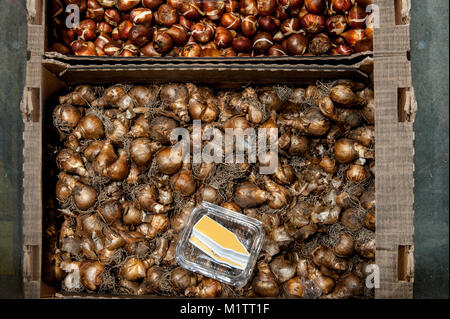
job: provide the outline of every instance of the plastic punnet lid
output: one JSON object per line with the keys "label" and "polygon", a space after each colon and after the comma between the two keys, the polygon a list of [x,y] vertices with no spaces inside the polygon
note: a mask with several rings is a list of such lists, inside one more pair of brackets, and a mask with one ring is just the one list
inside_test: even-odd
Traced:
{"label": "plastic punnet lid", "polygon": [[207,202],[203,202],[193,210],[176,246],[176,258],[179,266],[230,285],[241,287],[245,286],[249,279],[255,265],[264,241],[264,232],[261,221]]}

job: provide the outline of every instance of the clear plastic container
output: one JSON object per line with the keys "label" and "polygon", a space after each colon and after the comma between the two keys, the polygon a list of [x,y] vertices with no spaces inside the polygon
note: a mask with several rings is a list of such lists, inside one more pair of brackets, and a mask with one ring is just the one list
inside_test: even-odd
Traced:
{"label": "clear plastic container", "polygon": [[[194,209],[190,216],[187,224],[180,237],[176,247],[176,257],[177,261],[180,266],[189,270],[217,280],[227,284],[239,287],[245,286],[249,279],[254,268],[262,246],[264,241],[264,231],[261,222],[257,220],[213,204],[206,202],[202,202],[202,204]],[[195,235],[194,228],[196,225],[204,216],[208,217],[234,234],[239,242],[243,245],[248,253],[248,258],[245,258],[245,265],[242,269],[230,265],[225,262],[220,262],[193,244],[191,240]],[[237,257],[242,261],[241,257]]]}

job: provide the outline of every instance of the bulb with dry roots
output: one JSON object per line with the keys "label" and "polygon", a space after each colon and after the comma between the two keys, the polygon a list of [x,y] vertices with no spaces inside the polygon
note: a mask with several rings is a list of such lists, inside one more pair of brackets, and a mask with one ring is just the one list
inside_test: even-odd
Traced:
{"label": "bulb with dry roots", "polygon": [[217,297],[221,295],[222,291],[222,287],[221,283],[213,279],[209,278],[203,278],[197,286],[191,286],[187,288],[186,289],[184,294],[189,297],[190,296],[205,298]]}
{"label": "bulb with dry roots", "polygon": [[282,185],[289,185],[293,183],[296,179],[296,175],[295,171],[289,163],[284,159],[283,158],[281,165],[277,165],[276,171],[273,175],[275,182],[276,182]]}
{"label": "bulb with dry roots", "polygon": [[294,277],[283,284],[283,290],[287,297],[292,298],[303,298],[305,293],[305,289],[304,285],[302,281],[299,277]]}
{"label": "bulb with dry roots", "polygon": [[375,212],[376,206],[375,188],[372,184],[361,196],[360,198],[360,202],[363,208],[370,212]]}
{"label": "bulb with dry roots", "polygon": [[197,275],[183,268],[179,267],[176,267],[171,273],[170,278],[170,282],[174,290],[178,292],[183,292],[190,287],[196,286],[197,284]]}
{"label": "bulb with dry roots", "polygon": [[71,198],[72,198],[75,205],[78,209],[83,211],[87,210],[95,205],[97,200],[97,191],[93,188],[78,181],[73,177],[64,173],[60,173],[58,176],[58,181],[56,185],[56,197],[60,202],[64,202]]}
{"label": "bulb with dry roots", "polygon": [[149,212],[157,214],[164,213],[168,212],[171,208],[170,206],[164,205],[157,202],[157,194],[156,190],[154,186],[150,184],[146,184],[136,190],[135,191],[135,202],[139,208]]}
{"label": "bulb with dry roots", "polygon": [[294,240],[294,239],[290,234],[288,230],[288,226],[284,224],[285,225],[279,225],[273,228],[268,235],[270,238],[274,240],[281,249],[285,250]]}
{"label": "bulb with dry roots", "polygon": [[82,289],[83,285],[81,281],[81,273],[80,275],[81,262],[77,261],[72,261],[70,262],[66,261],[62,261],[61,264],[61,268],[66,274],[62,282],[63,287],[66,289],[70,291],[76,291]]}
{"label": "bulb with dry roots", "polygon": [[104,229],[105,241],[105,245],[106,249],[108,249],[114,251],[119,248],[120,248],[125,245],[126,242],[114,228],[106,227]]}
{"label": "bulb with dry roots", "polygon": [[158,168],[161,173],[170,175],[174,174],[179,171],[182,166],[183,162],[183,148],[180,143],[173,146],[164,148],[159,151],[155,156],[155,160]]}
{"label": "bulb with dry roots", "polygon": [[309,141],[307,137],[305,136],[292,134],[290,138],[290,145],[288,150],[287,153],[292,156],[300,155],[304,155],[308,152],[309,146]]}
{"label": "bulb with dry roots", "polygon": [[158,293],[162,292],[165,285],[164,280],[165,273],[163,269],[160,267],[155,265],[155,266],[150,267],[147,271],[145,275],[145,277],[141,284],[139,288],[140,292],[140,294],[147,294]]}
{"label": "bulb with dry roots", "polygon": [[189,164],[185,164],[176,174],[172,176],[170,182],[172,190],[176,193],[178,193],[184,196],[189,196],[193,194],[196,190],[197,186],[197,182],[193,175]]}
{"label": "bulb with dry roots", "polygon": [[92,243],[95,250],[97,251],[103,248],[103,244],[102,240],[103,236],[103,225],[100,220],[97,214],[81,214],[77,216],[77,226],[76,233],[83,237],[87,237],[91,239],[96,239]]}
{"label": "bulb with dry roots", "polygon": [[279,283],[283,283],[295,276],[296,272],[296,264],[288,259],[286,256],[279,256],[272,260],[270,264],[270,268]]}
{"label": "bulb with dry roots", "polygon": [[121,267],[120,271],[120,275],[123,279],[132,281],[136,281],[141,279],[145,277],[146,273],[145,265],[144,265],[143,261],[135,257],[129,257]]}
{"label": "bulb with dry roots", "polygon": [[114,119],[113,124],[113,128],[110,130],[106,129],[106,137],[112,142],[117,145],[122,145],[124,140],[128,134],[129,130],[130,123],[128,119],[121,117],[119,118]]}
{"label": "bulb with dry roots", "polygon": [[171,143],[170,135],[173,130],[179,127],[177,122],[173,119],[168,117],[162,116],[158,116],[153,118],[150,123],[148,128],[149,132],[149,136],[152,140],[160,143],[166,145]]}
{"label": "bulb with dry roots", "polygon": [[284,187],[272,181],[269,177],[265,176],[264,177],[265,187],[267,191],[271,194],[272,198],[268,201],[268,206],[272,208],[273,209],[280,209],[287,205],[291,200],[292,197],[290,192]]}
{"label": "bulb with dry roots", "polygon": [[374,92],[373,90],[369,88],[364,88],[366,89],[360,91],[357,93],[360,98],[365,100],[366,102],[365,106],[361,109],[362,114],[365,119],[370,125],[374,125],[375,123],[375,109]]}
{"label": "bulb with dry roots", "polygon": [[276,279],[274,275],[266,263],[259,263],[257,267],[257,273],[252,282],[252,286],[257,295],[263,297],[275,297],[279,295],[279,286]]}
{"label": "bulb with dry roots", "polygon": [[134,124],[135,125],[132,125],[129,133],[132,137],[136,138],[143,137],[150,137],[152,131],[148,120],[146,116],[144,115],[140,115],[135,119]]}
{"label": "bulb with dry roots", "polygon": [[84,164],[80,155],[72,150],[68,149],[62,149],[58,154],[56,160],[58,168],[63,171],[67,173],[73,173],[82,176],[86,176],[88,173],[84,166]]}
{"label": "bulb with dry roots", "polygon": [[258,90],[257,89],[258,97],[259,101],[263,104],[266,110],[271,111],[278,111],[282,108],[283,102],[280,98],[275,89],[271,87],[264,87]]}
{"label": "bulb with dry roots", "polygon": [[236,189],[234,195],[234,202],[242,208],[246,208],[253,207],[261,205],[265,203],[272,198],[269,192],[264,191],[251,182],[247,181],[239,185]]}
{"label": "bulb with dry roots", "polygon": [[154,142],[146,138],[137,138],[132,141],[130,145],[130,156],[134,163],[139,166],[147,166],[152,161],[153,155],[161,146],[158,142]]}
{"label": "bulb with dry roots", "polygon": [[149,264],[147,265],[152,265],[157,264],[155,265],[160,265],[165,257],[168,251],[169,245],[169,241],[168,239],[163,237],[159,237],[158,239],[157,237],[157,243],[155,249],[151,252],[150,256],[145,261]]}
{"label": "bulb with dry roots", "polygon": [[326,173],[334,175],[337,171],[337,167],[335,159],[328,156],[324,156],[321,160],[319,164],[319,165]]}
{"label": "bulb with dry roots", "polygon": [[[127,252],[128,255],[133,255],[141,257],[149,254],[152,248],[149,242],[144,240],[140,241],[130,243],[126,243],[123,245],[123,249]],[[145,260],[143,260],[146,267],[148,266],[148,265]]]}
{"label": "bulb with dry roots", "polygon": [[330,122],[320,111],[318,107],[314,107],[303,113],[302,112],[298,119],[287,119],[281,116],[279,117],[278,122],[279,124],[288,126],[292,128],[300,131],[307,135],[316,136],[321,136],[326,134],[329,130],[330,126]]}
{"label": "bulb with dry roots", "polygon": [[357,164],[351,164],[347,170],[346,170],[345,174],[348,181],[354,183],[360,183],[367,179],[369,175],[369,174],[366,169],[365,166]]}
{"label": "bulb with dry roots", "polygon": [[111,224],[122,219],[123,210],[122,206],[119,202],[119,201],[113,199],[111,200],[107,200],[101,203],[97,209],[97,211],[101,217],[106,223]]}
{"label": "bulb with dry roots", "polygon": [[179,210],[174,213],[170,215],[170,221],[171,229],[176,232],[180,232],[183,230],[187,223],[189,217],[195,207],[195,203],[193,199],[191,199]]}
{"label": "bulb with dry roots", "polygon": [[375,139],[375,130],[374,126],[362,126],[350,131],[347,135],[347,137],[356,141],[366,147],[369,147],[374,143]]}
{"label": "bulb with dry roots", "polygon": [[341,224],[345,226],[349,231],[355,232],[359,231],[363,226],[362,225],[361,215],[357,209],[353,207],[347,209],[342,213],[341,218]]}
{"label": "bulb with dry roots", "polygon": [[181,84],[168,84],[161,87],[160,96],[161,101],[172,111],[176,114],[180,121],[185,123],[190,120],[188,109],[189,94],[187,89],[185,85]]}
{"label": "bulb with dry roots", "polygon": [[321,92],[318,86],[316,85],[309,85],[305,90],[305,98],[308,99],[313,100],[315,103],[320,98],[321,94]]}
{"label": "bulb with dry roots", "polygon": [[333,191],[332,197],[333,195],[333,200],[340,208],[344,210],[351,207],[352,205],[352,195],[350,194],[346,191],[337,191],[335,194]]}
{"label": "bulb with dry roots", "polygon": [[311,214],[311,221],[315,223],[326,224],[324,225],[329,225],[333,224],[337,222],[339,218],[341,209],[340,208],[340,207],[336,205],[336,206],[315,207],[315,208]]}
{"label": "bulb with dry roots", "polygon": [[310,287],[308,287],[310,291],[307,292],[312,295],[312,297],[318,297],[325,294],[331,292],[335,285],[335,282],[332,278],[325,275],[315,267],[311,260],[300,258],[297,263],[297,276],[301,278],[305,282],[309,280],[314,284]]}
{"label": "bulb with dry roots", "polygon": [[298,201],[292,208],[288,209],[286,213],[287,223],[295,228],[300,228],[304,226],[309,225],[311,213],[313,212],[314,207],[303,201]]}
{"label": "bulb with dry roots", "polygon": [[59,248],[61,252],[70,254],[72,256],[79,256],[81,248],[80,245],[80,238],[75,232],[74,225],[69,221],[71,220],[66,219],[61,226],[61,230],[59,236]]}
{"label": "bulb with dry roots", "polygon": [[77,106],[88,106],[96,99],[96,95],[95,90],[93,87],[86,85],[80,85],[75,88],[72,92],[64,96],[60,96],[59,99],[60,104],[67,104]]}
{"label": "bulb with dry roots", "polygon": [[341,235],[339,243],[334,247],[334,251],[337,256],[344,257],[352,256],[355,250],[355,243],[352,237],[345,233]]}
{"label": "bulb with dry roots", "polygon": [[128,280],[124,279],[121,279],[118,284],[122,293],[125,292],[129,294],[138,295],[140,295],[142,291],[138,282]]}
{"label": "bulb with dry roots", "polygon": [[105,133],[103,124],[101,120],[96,116],[91,114],[87,114],[79,121],[77,125],[72,134],[77,140],[82,138],[87,139],[99,139],[103,137]]}
{"label": "bulb with dry roots", "polygon": [[93,291],[97,291],[102,283],[101,274],[105,270],[105,265],[97,261],[93,262],[83,262],[80,268],[81,281],[84,287],[89,290]]}
{"label": "bulb with dry roots", "polygon": [[254,124],[258,124],[262,122],[265,116],[264,112],[257,104],[253,103],[249,103],[246,119],[250,122]]}
{"label": "bulb with dry roots", "polygon": [[376,225],[375,212],[367,212],[365,216],[365,220],[364,223],[366,228],[372,231],[375,231]]}
{"label": "bulb with dry roots", "polygon": [[202,122],[209,123],[214,121],[218,118],[219,114],[219,110],[217,106],[218,102],[217,100],[209,89],[205,87],[198,87],[193,84],[189,83],[186,86],[189,93],[189,99],[188,106],[189,112],[191,119],[196,120],[201,120]]}
{"label": "bulb with dry roots", "polygon": [[139,167],[138,167],[133,163],[131,163],[131,166],[129,170],[128,175],[125,180],[127,184],[133,185],[137,185],[139,182],[140,176],[143,171],[143,169]]}
{"label": "bulb with dry roots", "polygon": [[138,244],[139,242],[143,242],[145,240],[145,236],[142,234],[136,231],[130,231],[129,228],[123,227],[118,227],[117,230],[120,235],[125,241],[125,248],[130,248],[130,246],[134,246]]}
{"label": "bulb with dry roots", "polygon": [[129,168],[128,160],[128,156],[127,152],[123,149],[119,149],[117,156],[111,141],[107,141],[103,143],[102,147],[99,152],[94,161],[93,166],[95,172],[102,176],[111,178],[113,180],[120,180],[124,179],[128,176]]}
{"label": "bulb with dry roots", "polygon": [[372,239],[365,242],[361,242],[356,245],[356,250],[362,257],[366,258],[371,259],[375,258],[376,248],[376,244],[375,239]]}
{"label": "bulb with dry roots", "polygon": [[102,96],[91,103],[93,107],[102,108],[111,107],[115,107],[115,108],[119,107],[119,101],[126,95],[126,91],[123,85],[114,85],[105,89]]}
{"label": "bulb with dry roots", "polygon": [[177,238],[175,237],[176,238],[172,239],[170,243],[166,254],[162,262],[163,265],[166,266],[172,267],[177,265],[176,256],[176,242]]}
{"label": "bulb with dry roots", "polygon": [[93,162],[93,169],[97,174],[102,175],[107,171],[108,166],[115,162],[118,158],[114,150],[112,143],[107,141],[100,143],[93,143],[92,148],[91,145],[86,149],[85,154],[89,158],[94,157]]}
{"label": "bulb with dry roots", "polygon": [[70,133],[76,126],[82,117],[82,113],[80,109],[71,105],[67,104],[63,104],[56,107],[53,113],[53,122],[55,126],[60,130],[66,133]]}
{"label": "bulb with dry roots", "polygon": [[149,221],[143,223],[136,227],[136,230],[142,234],[148,239],[152,239],[154,238],[159,234],[165,231],[168,227],[169,223],[169,219],[166,214],[155,214],[153,215],[149,215],[148,217]]}
{"label": "bulb with dry roots", "polygon": [[128,95],[134,100],[138,107],[152,107],[157,101],[159,90],[160,89],[158,85],[152,85],[147,87],[147,86],[138,85],[133,87],[128,91]]}
{"label": "bulb with dry roots", "polygon": [[320,271],[316,268],[315,267],[311,269],[309,276],[309,277],[320,290],[322,295],[329,293],[335,286],[335,281],[330,277],[326,276]]}
{"label": "bulb with dry roots", "polygon": [[340,138],[336,143],[334,149],[335,157],[338,162],[343,164],[348,163],[354,160],[359,158],[372,159],[374,158],[374,151],[365,147],[357,142],[353,140],[346,138]]}
{"label": "bulb with dry roots", "polygon": [[318,266],[322,266],[340,271],[345,271],[348,267],[348,263],[344,260],[339,258],[335,255],[333,250],[329,246],[321,245],[314,249],[311,255],[312,255],[314,263]]}
{"label": "bulb with dry roots", "polygon": [[330,96],[333,101],[344,107],[353,107],[360,106],[365,104],[365,99],[355,94],[349,86],[343,84],[339,84],[335,86],[330,90]]}
{"label": "bulb with dry roots", "polygon": [[220,204],[221,200],[220,194],[218,192],[215,188],[209,185],[203,185],[198,189],[196,197],[197,204],[201,204],[204,201],[215,204]]}
{"label": "bulb with dry roots", "polygon": [[363,118],[360,109],[352,109],[337,107],[334,104],[332,100],[329,96],[324,96],[318,100],[318,105],[320,110],[323,115],[332,120],[338,123],[350,128],[355,128],[362,124]]}
{"label": "bulb with dry roots", "polygon": [[214,175],[216,168],[216,163],[207,161],[202,161],[202,162],[199,166],[195,167],[194,168],[193,173],[196,178],[202,181],[208,180],[209,179]]}
{"label": "bulb with dry roots", "polygon": [[364,288],[363,280],[354,273],[349,273],[342,276],[337,282],[334,290],[329,294],[322,296],[326,299],[345,299],[362,295]]}
{"label": "bulb with dry roots", "polygon": [[171,190],[169,186],[166,186],[158,188],[158,202],[164,205],[169,205],[173,203],[174,199],[174,194],[172,190]]}
{"label": "bulb with dry roots", "polygon": [[221,206],[227,209],[240,213],[242,212],[241,208],[234,202],[225,202],[224,204],[223,202]]}

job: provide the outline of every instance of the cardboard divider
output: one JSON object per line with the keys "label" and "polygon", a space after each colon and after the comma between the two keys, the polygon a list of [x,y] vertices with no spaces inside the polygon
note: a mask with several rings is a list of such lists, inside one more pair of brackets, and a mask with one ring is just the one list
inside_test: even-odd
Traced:
{"label": "cardboard divider", "polygon": [[330,65],[343,65],[341,64],[351,65],[372,56],[372,52],[357,53],[347,56],[297,56],[275,57],[254,57],[250,58],[236,57],[225,57],[209,58],[193,57],[189,58],[185,57],[116,57],[103,56],[101,57],[95,56],[69,56],[54,52],[46,52],[45,57],[73,65],[123,64],[135,64],[139,63],[146,64],[154,63],[167,64],[211,63],[236,64],[259,64],[263,63],[268,64],[292,64],[307,65],[311,64]]}
{"label": "cardboard divider", "polygon": [[[247,66],[244,68],[234,65],[219,66],[217,65],[168,65],[155,64],[151,65],[129,65],[125,66],[107,65],[97,68],[79,66],[69,68],[60,73],[61,79],[72,85],[84,83],[100,84],[105,85],[112,82],[131,83],[147,82],[151,81],[162,82],[190,82],[218,83],[222,86],[231,85],[239,85],[243,83],[288,83],[304,84],[316,80],[336,78],[337,73],[344,78],[351,78],[365,82],[369,81],[367,74],[352,68],[326,68],[315,69],[310,67],[306,68],[295,68],[284,66],[272,66],[268,69],[267,66]],[[308,75],[305,77],[299,76],[302,72]]]}

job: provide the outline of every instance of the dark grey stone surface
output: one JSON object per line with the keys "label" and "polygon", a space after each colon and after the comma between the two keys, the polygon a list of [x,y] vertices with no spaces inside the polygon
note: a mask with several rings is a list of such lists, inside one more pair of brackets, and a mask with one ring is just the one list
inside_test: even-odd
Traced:
{"label": "dark grey stone surface", "polygon": [[[416,136],[415,229],[415,245],[416,267],[414,294],[416,298],[448,298],[449,271],[448,266],[448,230],[449,206],[448,199],[449,177],[448,170],[449,116],[448,79],[449,5],[447,0],[436,0],[430,1],[412,0],[412,14],[411,25],[413,76],[419,108],[415,125]],[[0,0],[0,71],[0,257],[0,298],[22,298],[21,271],[21,261],[22,161],[22,131],[23,127],[20,115],[19,104],[24,83],[24,75],[26,56],[26,23],[25,0]]]}
{"label": "dark grey stone surface", "polygon": [[415,272],[414,297],[419,298],[448,298],[449,272],[449,154],[449,78],[448,74],[449,66],[449,4],[447,0],[432,1],[412,0],[411,32],[411,53],[414,85],[419,108],[415,122],[415,226]]}
{"label": "dark grey stone surface", "polygon": [[22,236],[21,232],[22,190],[22,150],[23,146],[22,137],[23,126],[19,109],[19,105],[24,84],[26,53],[26,19],[25,0],[0,0],[0,50],[0,241],[0,298],[22,298],[21,266]]}

